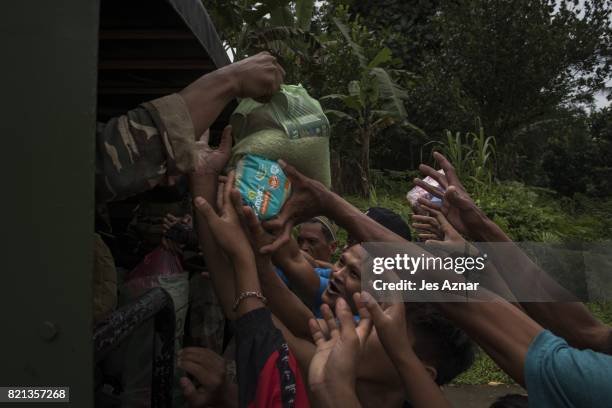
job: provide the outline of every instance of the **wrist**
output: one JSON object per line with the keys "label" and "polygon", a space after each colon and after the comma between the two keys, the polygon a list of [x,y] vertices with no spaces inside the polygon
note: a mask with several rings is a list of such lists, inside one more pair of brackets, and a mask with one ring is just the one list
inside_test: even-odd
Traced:
{"label": "wrist", "polygon": [[234,268],[238,271],[250,270],[256,268],[256,260],[253,252],[251,248],[243,247],[245,248],[240,248],[232,254],[232,261]]}
{"label": "wrist", "polygon": [[193,173],[189,174],[189,182],[191,193],[194,198],[200,196],[208,200],[212,195],[212,197],[216,196],[215,192],[217,187],[218,181],[218,174],[205,172],[207,173]]}
{"label": "wrist", "polygon": [[490,219],[483,213],[481,211],[477,225],[474,226],[475,235],[474,240],[482,242],[493,242],[502,240],[505,235],[501,229]]}
{"label": "wrist", "polygon": [[220,69],[215,72],[218,76],[218,80],[222,81],[227,88],[227,94],[229,98],[235,98],[240,97],[240,82],[238,76],[236,72],[234,64],[230,64]]}

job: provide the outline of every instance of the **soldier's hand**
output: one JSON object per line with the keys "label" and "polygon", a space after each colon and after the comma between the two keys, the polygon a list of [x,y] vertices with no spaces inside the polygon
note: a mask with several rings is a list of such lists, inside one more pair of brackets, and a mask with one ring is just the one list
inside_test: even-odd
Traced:
{"label": "soldier's hand", "polygon": [[231,126],[225,126],[219,145],[217,149],[212,149],[209,145],[209,129],[204,133],[201,138],[196,144],[195,153],[196,151],[196,164],[195,169],[192,175],[192,180],[204,175],[219,175],[225,167],[231,156],[232,141],[231,130]]}
{"label": "soldier's hand", "polygon": [[283,82],[285,74],[284,70],[277,61],[276,58],[267,52],[262,52],[253,56],[236,62],[228,66],[223,68],[232,78],[235,83],[236,97],[248,97],[258,99],[268,99],[280,89],[280,86]]}

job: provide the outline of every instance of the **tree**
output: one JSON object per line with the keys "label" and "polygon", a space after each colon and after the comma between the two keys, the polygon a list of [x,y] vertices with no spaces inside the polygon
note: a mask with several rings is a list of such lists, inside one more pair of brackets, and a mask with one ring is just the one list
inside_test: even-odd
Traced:
{"label": "tree", "polygon": [[609,0],[585,0],[581,9],[575,6],[576,2],[519,0],[510,2],[489,0],[465,0],[444,3],[438,21],[442,37],[442,51],[439,57],[442,73],[458,80],[463,91],[473,101],[487,131],[496,136],[500,149],[504,150],[507,165],[517,164],[511,153],[515,133],[536,122],[554,118],[560,105],[591,101],[595,92],[602,88],[610,71],[609,61],[603,62],[610,51]]}
{"label": "tree", "polygon": [[353,138],[349,138],[349,143],[353,142],[358,148],[359,159],[355,162],[358,170],[358,178],[354,178],[354,173],[347,177],[341,173],[336,179],[335,189],[343,193],[356,193],[363,197],[368,197],[370,193],[370,146],[374,138],[380,134],[382,130],[396,123],[419,130],[408,122],[404,104],[404,100],[407,95],[404,89],[399,86],[387,70],[382,66],[392,60],[391,50],[385,47],[379,50],[371,60],[366,59],[363,49],[355,40],[353,33],[360,30],[359,20],[352,21],[350,28],[342,21],[335,19],[335,24],[358,62],[359,78],[351,80],[347,87],[348,92],[327,95],[321,98],[321,102],[338,101],[342,110],[328,109],[325,112],[349,123],[355,130]]}

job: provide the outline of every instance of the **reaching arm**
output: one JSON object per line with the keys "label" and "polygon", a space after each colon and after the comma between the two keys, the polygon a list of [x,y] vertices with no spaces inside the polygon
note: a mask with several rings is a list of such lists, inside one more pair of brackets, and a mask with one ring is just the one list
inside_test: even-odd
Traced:
{"label": "reaching arm", "polygon": [[[249,230],[252,245],[256,253],[256,260],[259,277],[263,290],[268,298],[270,309],[281,322],[288,327],[295,336],[310,340],[310,331],[308,327],[308,320],[314,316],[308,308],[282,281],[274,270],[271,262],[270,255],[266,254],[261,254],[257,249],[273,240],[275,237],[264,230],[252,209],[247,206],[242,206],[240,209],[244,217],[244,221]],[[314,270],[310,266],[310,273],[314,274]]]}
{"label": "reaching arm", "polygon": [[406,242],[403,238],[390,231],[373,220],[336,194],[327,189],[324,185],[301,174],[294,168],[280,159],[279,164],[282,168],[291,182],[292,188],[292,194],[283,206],[281,211],[276,218],[265,223],[264,228],[282,232],[274,242],[261,248],[262,253],[272,253],[290,240],[292,226],[318,215],[324,215],[333,220],[338,225],[346,229],[349,234],[362,242],[372,241],[385,242]]}
{"label": "reaching arm", "polygon": [[[203,215],[198,211],[196,211],[196,223],[200,245],[208,270],[211,281],[215,292],[225,315],[227,319],[234,320],[237,318],[236,313],[232,309],[236,291],[232,264],[229,261],[225,253],[218,244]],[[217,190],[218,178],[214,175],[208,175],[200,178],[197,180],[198,187],[192,188],[193,195],[201,197],[210,202],[214,202],[214,199],[217,195]]]}
{"label": "reaching arm", "polygon": [[[214,289],[226,317],[232,321],[236,318],[235,313],[232,309],[235,293],[234,278],[231,265],[224,252],[218,244],[206,220],[200,211],[195,211],[195,220],[200,246],[206,262]],[[229,159],[231,151],[231,127],[225,127],[219,148],[213,151],[205,141],[200,141],[201,149],[207,152],[207,162],[190,175],[191,192],[193,197],[201,197],[210,203],[215,202],[218,194],[218,176]],[[223,196],[228,197],[231,186],[227,182],[224,186]]]}
{"label": "reaching arm", "polygon": [[405,315],[405,303],[395,303],[383,311],[378,303],[366,292],[362,292],[358,297],[359,301],[364,302],[370,314],[379,339],[399,374],[411,403],[413,407],[449,408],[450,406],[444,395],[413,350],[414,342],[414,336],[411,328],[408,328]]}
{"label": "reaching arm", "polygon": [[[443,198],[442,206],[425,199],[419,199],[419,203],[432,210],[442,212],[452,225],[460,232],[480,242],[505,243],[502,250],[491,249],[489,253],[502,252],[504,257],[495,262],[498,271],[527,314],[540,324],[566,339],[569,344],[577,348],[588,348],[605,353],[612,354],[612,329],[594,317],[582,302],[568,301],[574,297],[570,294],[536,265],[531,260],[521,249],[516,246],[500,227],[491,220],[478,208],[461,183],[449,161],[442,154],[434,153],[434,157],[444,171],[444,175],[423,164],[419,169],[425,174],[435,179],[447,191],[443,192],[416,178],[415,183],[439,198]],[[542,298],[543,302],[520,302],[526,298]]]}
{"label": "reaching arm", "polygon": [[98,126],[96,134],[96,201],[101,202],[121,199],[148,190],[161,183],[172,184],[177,177],[198,168],[204,158],[196,149],[196,138],[209,128],[229,101],[237,97],[269,97],[279,89],[285,72],[269,53],[260,53],[203,76],[178,93],[148,102],[124,115],[110,120],[107,124]]}
{"label": "reaching arm", "polygon": [[295,239],[291,238],[287,243],[274,252],[272,257],[273,263],[281,269],[291,284],[292,289],[306,304],[311,305],[319,291],[320,285],[320,280],[312,265],[304,256]]}
{"label": "reaching arm", "polygon": [[[589,349],[612,355],[612,329],[593,316],[586,306],[581,302],[556,301],[528,302],[523,301],[520,304],[527,314],[540,324],[566,340],[571,346],[582,349]],[[558,299],[563,300],[572,297],[569,293],[537,266],[521,249],[514,245],[508,236],[495,223],[486,223],[481,230],[482,236],[487,238],[494,242],[508,242],[503,252],[504,258],[495,263],[497,268],[512,290],[516,293],[524,293],[528,290],[527,283],[537,276],[539,285],[544,295],[553,300]],[[511,266],[506,258],[512,259]]]}

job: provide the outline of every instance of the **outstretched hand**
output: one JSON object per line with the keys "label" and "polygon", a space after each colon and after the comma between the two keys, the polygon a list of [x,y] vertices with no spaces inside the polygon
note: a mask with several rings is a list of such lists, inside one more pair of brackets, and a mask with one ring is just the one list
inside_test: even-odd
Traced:
{"label": "outstretched hand", "polygon": [[[359,308],[360,320],[356,327],[351,309],[344,299],[339,298],[335,304],[336,317],[327,304],[321,305],[321,311],[324,321],[310,320],[309,325],[313,339],[316,345],[316,351],[311,361],[309,369],[309,384],[311,389],[324,386],[352,387],[354,389],[358,364],[363,348],[372,328],[372,322],[367,309],[363,305]],[[339,320],[340,328],[335,318]]]}
{"label": "outstretched hand", "polygon": [[487,218],[482,211],[476,205],[465,189],[458,177],[452,164],[440,153],[434,152],[433,156],[437,162],[444,171],[444,175],[438,172],[430,166],[423,164],[419,165],[419,169],[425,176],[429,176],[440,184],[441,190],[432,186],[420,179],[416,178],[414,183],[427,191],[431,194],[442,199],[442,204],[437,204],[425,198],[419,198],[418,203],[428,210],[436,210],[441,212],[458,232],[464,235],[472,237],[477,236],[478,229],[482,228],[483,220]]}
{"label": "outstretched hand", "polygon": [[406,320],[405,305],[402,301],[394,303],[383,309],[369,293],[362,291],[358,296],[357,300],[365,305],[370,315],[376,329],[376,333],[388,355],[393,360],[399,359],[400,355],[407,351],[407,347],[413,347],[415,338],[411,328]]}
{"label": "outstretched hand", "polygon": [[291,237],[291,231],[294,226],[315,216],[321,215],[325,215],[325,193],[329,191],[322,183],[304,176],[293,167],[282,160],[277,161],[290,181],[292,190],[291,195],[284,204],[280,212],[275,219],[263,223],[266,230],[280,231],[279,235],[272,243],[261,248],[261,253],[269,253],[273,252],[289,241]]}
{"label": "outstretched hand", "polygon": [[245,256],[252,255],[251,248],[236,209],[241,207],[241,197],[239,192],[233,187],[235,174],[232,171],[225,182],[221,184],[218,191],[217,206],[219,210],[219,215],[214,209],[203,197],[195,197],[194,203],[198,211],[203,217],[207,223],[218,244],[226,253],[232,259],[238,258],[241,259]]}
{"label": "outstretched hand", "polygon": [[228,125],[224,128],[218,149],[212,149],[209,145],[210,131],[206,130],[203,134],[200,139],[195,145],[195,152],[196,158],[195,169],[192,175],[192,179],[205,175],[219,175],[225,167],[231,156],[232,140],[232,127]]}

